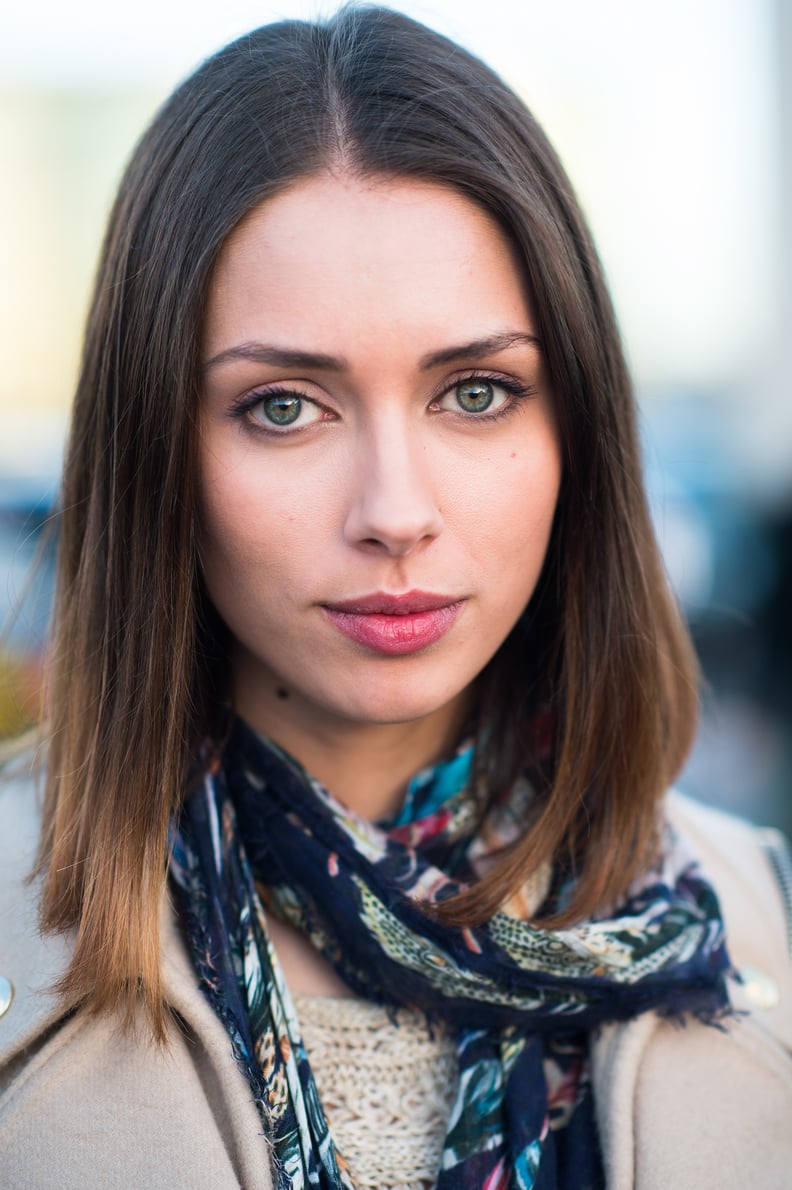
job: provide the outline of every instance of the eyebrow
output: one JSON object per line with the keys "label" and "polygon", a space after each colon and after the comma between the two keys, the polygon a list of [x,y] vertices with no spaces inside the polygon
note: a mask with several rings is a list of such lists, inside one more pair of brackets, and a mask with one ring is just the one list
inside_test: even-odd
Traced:
{"label": "eyebrow", "polygon": [[[349,365],[344,357],[273,346],[257,342],[245,342],[223,350],[204,363],[201,369],[205,372],[226,363],[239,360],[266,364],[289,369],[315,369],[339,372],[347,370]],[[419,365],[421,370],[425,371],[466,358],[478,356],[488,356],[518,346],[532,345],[541,350],[541,341],[537,336],[524,332],[501,332],[479,339],[442,349],[424,356]]]}
{"label": "eyebrow", "polygon": [[257,342],[245,342],[221,351],[203,364],[201,369],[205,372],[224,363],[239,360],[270,364],[284,368],[313,368],[332,371],[344,371],[347,367],[347,362],[341,357],[336,357],[325,354],[272,346]]}
{"label": "eyebrow", "polygon": [[493,355],[513,347],[531,345],[541,350],[541,340],[535,335],[524,332],[500,332],[487,337],[437,351],[426,356],[421,361],[420,366],[422,370],[428,370],[434,367],[455,362],[455,361],[473,356],[486,356]]}

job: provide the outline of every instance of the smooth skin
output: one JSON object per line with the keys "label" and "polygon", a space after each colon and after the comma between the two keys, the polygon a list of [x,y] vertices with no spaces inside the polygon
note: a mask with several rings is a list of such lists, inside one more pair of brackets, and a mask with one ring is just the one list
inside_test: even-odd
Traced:
{"label": "smooth skin", "polygon": [[[233,636],[232,696],[241,717],[288,749],[346,805],[373,819],[396,809],[409,777],[453,748],[470,712],[474,680],[510,632],[534,590],[547,549],[562,472],[552,401],[530,303],[511,245],[494,220],[468,199],[442,185],[407,179],[362,179],[323,172],[262,203],[239,224],[225,243],[212,279],[203,342],[204,384],[201,414],[201,559],[209,594]],[[394,656],[350,639],[333,621],[327,606],[375,594],[402,595],[413,590],[444,596],[457,608],[448,630],[428,647]]]}

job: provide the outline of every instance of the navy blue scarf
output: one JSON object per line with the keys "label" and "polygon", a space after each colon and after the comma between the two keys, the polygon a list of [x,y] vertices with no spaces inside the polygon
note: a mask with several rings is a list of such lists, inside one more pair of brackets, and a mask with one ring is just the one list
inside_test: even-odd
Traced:
{"label": "navy blue scarf", "polygon": [[724,978],[728,965],[717,898],[668,827],[662,857],[614,914],[565,930],[536,929],[518,915],[519,898],[481,927],[461,929],[440,924],[420,907],[458,893],[474,876],[486,852],[512,839],[532,790],[521,781],[504,804],[493,808],[482,830],[470,781],[471,749],[413,781],[399,820],[388,827],[363,820],[343,807],[290,757],[236,720],[227,748],[187,803],[173,837],[172,870],[201,987],[230,1034],[235,1057],[248,1079],[274,1149],[277,1187],[354,1187],[320,1102],[291,998],[267,932],[265,908],[302,931],[356,993],[380,1003],[413,1007],[453,1028],[458,1038],[459,1080],[437,1180],[438,1190],[593,1190],[604,1185],[588,1070],[588,1034],[602,1022],[628,1019],[650,1009],[714,1020],[727,1006]]}

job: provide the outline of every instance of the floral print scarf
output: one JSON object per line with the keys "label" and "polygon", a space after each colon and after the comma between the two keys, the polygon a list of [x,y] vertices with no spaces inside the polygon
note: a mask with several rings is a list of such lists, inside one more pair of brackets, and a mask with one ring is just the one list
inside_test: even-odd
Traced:
{"label": "floral print scarf", "polygon": [[201,988],[230,1035],[234,1056],[249,1082],[273,1151],[276,1187],[355,1188],[317,1093],[295,1009],[267,931],[265,909],[300,929],[356,993],[386,1005],[408,1005],[455,1030],[460,1076],[436,1183],[439,1190],[591,1190],[604,1184],[588,1072],[588,1035],[599,1023],[630,1018],[651,1008],[675,1015],[690,1011],[712,1022],[727,1008],[724,977],[728,964],[717,897],[668,826],[661,858],[613,915],[566,929],[542,930],[522,920],[519,897],[480,927],[461,929],[440,924],[421,908],[451,896],[484,869],[488,854],[516,837],[533,791],[523,780],[481,825],[471,781],[472,746],[411,782],[402,812],[394,824],[372,824],[343,807],[292,758],[236,720],[226,747],[187,802],[173,832],[171,868]]}

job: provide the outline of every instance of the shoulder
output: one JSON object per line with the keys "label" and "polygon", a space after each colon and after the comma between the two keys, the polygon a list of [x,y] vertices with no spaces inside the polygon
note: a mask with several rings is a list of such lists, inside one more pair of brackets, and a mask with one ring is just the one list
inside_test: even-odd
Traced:
{"label": "shoulder", "polygon": [[716,891],[726,927],[727,943],[733,966],[741,974],[742,982],[734,985],[732,998],[737,1008],[763,1012],[766,1025],[779,1035],[792,1053],[792,859],[785,839],[777,830],[756,827],[732,815],[701,804],[679,794],[670,793],[666,802],[667,815],[673,827],[686,839]]}
{"label": "shoulder", "polygon": [[56,997],[48,990],[61,974],[68,959],[68,945],[63,938],[43,938],[38,929],[38,884],[31,880],[38,846],[41,820],[41,791],[31,755],[13,761],[0,772],[0,974],[3,992],[0,1021],[0,1067],[9,1060],[59,1014]]}
{"label": "shoulder", "polygon": [[719,1028],[691,1020],[683,1025],[648,1014],[626,1024],[606,1027],[593,1043],[592,1064],[600,1126],[610,1186],[617,1190],[658,1190],[671,1184],[680,1190],[728,1190],[752,1183],[770,1188],[786,1186],[792,1157],[792,961],[790,957],[788,901],[783,842],[777,832],[767,831],[674,793],[668,796],[666,811],[671,824],[686,841],[718,895],[726,928],[727,945],[736,976],[728,982],[734,1014]]}
{"label": "shoulder", "polygon": [[753,903],[757,897],[766,902],[776,911],[775,924],[780,927],[787,942],[792,942],[792,890],[789,886],[789,847],[782,833],[772,828],[758,827],[736,816],[703,804],[672,790],[667,796],[665,806],[668,820],[691,844],[715,884],[723,884],[734,908],[739,910],[739,897]]}
{"label": "shoulder", "polygon": [[163,961],[167,996],[172,1015],[167,1048],[157,1049],[141,1029],[123,1034],[114,1018],[66,1012],[52,988],[71,958],[70,938],[42,936],[38,928],[38,886],[28,878],[34,867],[41,822],[40,788],[29,763],[18,763],[15,774],[0,773],[0,974],[12,990],[0,1009],[0,1081],[0,1185],[82,1187],[86,1185],[167,1187],[206,1185],[271,1190],[272,1185],[258,1118],[247,1085],[230,1057],[227,1035],[199,992],[166,897],[162,905]]}

